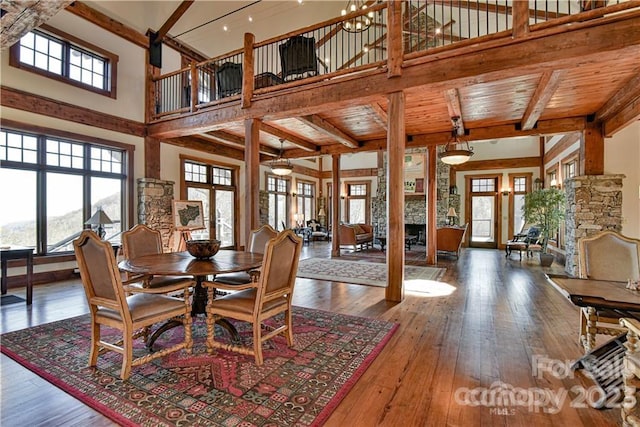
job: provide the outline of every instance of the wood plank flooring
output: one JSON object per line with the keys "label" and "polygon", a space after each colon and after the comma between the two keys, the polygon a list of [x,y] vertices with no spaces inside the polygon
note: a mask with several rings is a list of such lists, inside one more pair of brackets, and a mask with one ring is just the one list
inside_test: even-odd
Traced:
{"label": "wood plank flooring", "polygon": [[[556,264],[549,270],[540,268],[534,260],[506,260],[502,251],[479,249],[463,249],[460,259],[440,257],[439,265],[448,269],[439,286],[452,293],[434,297],[408,292],[402,304],[385,301],[383,288],[298,278],[294,299],[295,305],[399,322],[400,327],[382,352],[333,413],[326,426],[612,426],[621,424],[619,409],[596,410],[588,407],[583,399],[592,384],[578,374],[566,376],[535,372],[535,360],[550,360],[557,366],[570,363],[582,353],[577,341],[578,310],[545,281],[544,272],[562,273],[562,268]],[[1,426],[101,426],[114,425],[110,421],[6,357],[1,356]],[[28,308],[22,303],[0,308],[0,324],[2,333],[75,316],[88,312],[80,281],[35,286],[33,307]],[[510,404],[494,408],[460,401],[470,395],[464,390],[483,390],[512,387],[521,391],[519,405]],[[536,407],[531,394],[541,390],[559,394],[563,400],[557,411]],[[303,248],[302,257],[330,257],[330,243],[315,242]],[[24,289],[13,289],[9,292],[21,296]]]}

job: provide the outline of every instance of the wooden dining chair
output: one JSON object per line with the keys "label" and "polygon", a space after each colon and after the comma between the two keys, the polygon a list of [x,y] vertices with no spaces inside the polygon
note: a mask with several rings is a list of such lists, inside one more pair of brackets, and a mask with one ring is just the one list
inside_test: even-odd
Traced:
{"label": "wooden dining chair", "polygon": [[[89,357],[89,366],[96,367],[98,355],[105,351],[114,351],[122,354],[123,358],[120,378],[127,380],[133,367],[182,349],[190,353],[192,345],[191,318],[189,299],[189,286],[186,282],[181,290],[187,296],[184,300],[157,293],[153,290],[141,288],[127,288],[127,282],[122,282],[111,244],[100,239],[93,231],[85,230],[73,243],[77,261],[91,316],[91,347]],[[133,340],[143,335],[141,331],[155,324],[174,318],[181,318],[184,330],[184,341],[155,352],[133,358]],[[122,339],[115,343],[101,340],[101,326],[106,326],[122,331]]]}
{"label": "wooden dining chair", "polygon": [[[613,231],[603,231],[591,237],[582,238],[578,240],[579,258],[579,277],[586,279],[626,282],[630,279],[637,280],[640,276],[640,240],[629,238]],[[596,335],[600,334],[616,336],[624,332],[619,325],[620,315],[612,310],[597,310],[593,307],[583,307],[580,311],[580,342],[588,353],[596,344]]]}
{"label": "wooden dining chair", "polygon": [[[262,346],[263,342],[279,334],[285,334],[288,346],[293,346],[292,318],[292,298],[302,244],[302,240],[294,234],[293,230],[286,230],[267,242],[263,259],[262,270],[257,283],[249,285],[250,288],[214,299],[214,289],[218,287],[213,283],[205,283],[209,291],[209,299],[206,310],[207,314],[207,349],[210,354],[215,348],[220,348],[254,356],[257,365],[262,365],[263,361]],[[253,331],[253,348],[232,343],[228,344],[215,340],[215,322],[225,318],[230,318],[251,323]],[[268,327],[269,333],[263,333],[263,322],[281,313],[284,313],[283,323],[279,326],[274,328]]]}
{"label": "wooden dining chair", "polygon": [[[278,232],[269,225],[265,224],[257,229],[251,231],[247,245],[246,250],[248,252],[263,254],[267,242],[272,238],[277,236]],[[215,276],[214,282],[231,285],[241,285],[257,281],[260,273],[259,269],[241,272],[220,274]]]}
{"label": "wooden dining chair", "polygon": [[[161,233],[157,230],[152,229],[146,225],[142,224],[136,224],[133,228],[122,233],[121,238],[123,255],[125,259],[134,259],[143,256],[163,253],[163,249]],[[137,277],[140,282],[142,287],[158,289],[165,288],[168,292],[178,284],[187,284],[194,285],[193,278],[188,276],[161,276],[155,275],[137,276],[127,273],[127,279],[132,280]]]}

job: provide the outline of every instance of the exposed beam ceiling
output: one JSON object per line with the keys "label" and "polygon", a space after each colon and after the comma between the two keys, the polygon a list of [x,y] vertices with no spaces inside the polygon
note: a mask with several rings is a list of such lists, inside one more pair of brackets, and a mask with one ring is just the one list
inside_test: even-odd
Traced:
{"label": "exposed beam ceiling", "polygon": [[560,84],[564,72],[557,70],[552,72],[547,71],[543,73],[534,93],[528,105],[522,120],[521,123],[522,129],[527,130],[533,128],[549,101]]}
{"label": "exposed beam ceiling", "polygon": [[359,145],[358,141],[348,135],[327,121],[316,115],[301,116],[297,119],[318,131],[335,138],[338,142],[350,148],[357,148]]}

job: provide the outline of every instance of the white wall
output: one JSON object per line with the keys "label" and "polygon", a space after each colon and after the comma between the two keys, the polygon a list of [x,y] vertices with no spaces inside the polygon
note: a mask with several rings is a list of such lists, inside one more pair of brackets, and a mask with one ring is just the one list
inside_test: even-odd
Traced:
{"label": "white wall", "polygon": [[622,196],[622,234],[633,238],[640,239],[640,120],[620,131],[611,138],[605,139],[605,174],[624,174]]}
{"label": "white wall", "polygon": [[117,71],[117,98],[115,99],[67,84],[50,78],[9,66],[9,52],[4,50],[1,56],[2,75],[2,85],[62,101],[90,109],[140,122],[144,122],[144,102],[145,54],[144,50],[107,31],[103,30],[68,12],[62,10],[46,23],[51,26],[88,42],[112,53],[119,56]]}

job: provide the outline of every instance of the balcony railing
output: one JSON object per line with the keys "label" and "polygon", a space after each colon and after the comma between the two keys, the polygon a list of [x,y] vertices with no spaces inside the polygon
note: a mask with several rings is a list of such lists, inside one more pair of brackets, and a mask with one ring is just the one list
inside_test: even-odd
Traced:
{"label": "balcony railing", "polygon": [[[153,79],[155,106],[153,119],[194,112],[200,109],[230,101],[241,101],[243,106],[248,106],[253,97],[276,90],[338,78],[344,75],[385,67],[388,59],[388,35],[394,33],[387,27],[388,3],[384,2],[334,19],[256,43],[251,34],[245,41],[246,49],[240,49]],[[483,38],[512,37],[514,13],[518,13],[528,22],[530,32],[565,23],[595,18],[640,6],[639,0],[611,0],[534,0],[526,2],[528,9],[522,7],[516,12],[516,0],[457,1],[453,0],[411,0],[401,2],[402,16],[400,20],[402,39],[402,57],[409,59],[482,41]]]}

